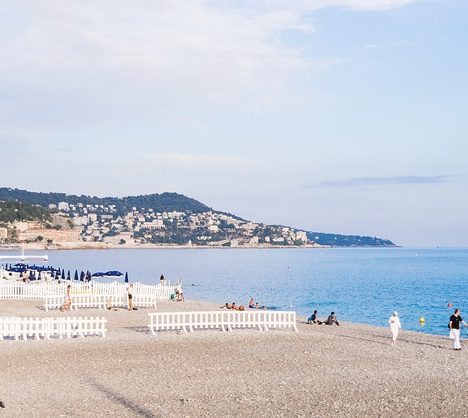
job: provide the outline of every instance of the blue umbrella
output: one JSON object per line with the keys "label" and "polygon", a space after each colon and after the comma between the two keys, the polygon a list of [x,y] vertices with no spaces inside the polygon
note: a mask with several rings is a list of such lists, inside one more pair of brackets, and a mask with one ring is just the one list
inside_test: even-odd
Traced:
{"label": "blue umbrella", "polygon": [[105,277],[106,275],[106,273],[100,272],[95,272],[97,273],[93,273],[91,277]]}
{"label": "blue umbrella", "polygon": [[129,281],[128,272],[126,272],[125,277],[125,283],[128,283]]}
{"label": "blue umbrella", "polygon": [[71,275],[70,270],[68,270],[67,275],[67,280],[71,280]]}
{"label": "blue umbrella", "polygon": [[104,274],[107,276],[114,277],[118,277],[123,276],[123,273],[122,273],[118,271],[109,271]]}
{"label": "blue umbrella", "polygon": [[79,271],[75,270],[74,280],[77,281],[79,280],[78,273],[78,272]]}
{"label": "blue umbrella", "polygon": [[13,267],[17,267],[28,268],[28,265],[23,263],[17,263],[13,265],[15,266]]}

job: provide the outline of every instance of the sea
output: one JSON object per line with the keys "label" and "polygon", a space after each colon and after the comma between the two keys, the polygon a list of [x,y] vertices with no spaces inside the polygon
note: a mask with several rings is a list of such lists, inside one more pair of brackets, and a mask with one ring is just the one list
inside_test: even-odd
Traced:
{"label": "sea", "polygon": [[[332,310],[341,320],[387,327],[389,317],[394,310],[398,311],[404,329],[434,334],[447,335],[449,317],[455,307],[459,307],[468,321],[468,249],[364,248],[337,248],[315,249],[309,248],[271,249],[134,249],[47,251],[50,265],[70,270],[73,278],[75,269],[94,272],[100,271],[117,270],[128,274],[130,282],[158,283],[161,273],[170,281],[182,280],[185,298],[214,302],[221,305],[227,302],[246,305],[251,297],[269,309],[284,310],[294,310],[301,315],[309,315],[317,308],[320,318],[326,318]],[[15,253],[2,251],[2,255]],[[32,251],[27,254],[45,253]]]}

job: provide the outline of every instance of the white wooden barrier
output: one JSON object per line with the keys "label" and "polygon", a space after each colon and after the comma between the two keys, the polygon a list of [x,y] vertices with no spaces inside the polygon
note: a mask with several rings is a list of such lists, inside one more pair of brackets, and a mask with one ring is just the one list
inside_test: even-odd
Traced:
{"label": "white wooden barrier", "polygon": [[[76,310],[80,308],[94,308],[105,309],[106,307],[107,298],[105,295],[95,294],[73,294],[71,297],[71,303],[70,310]],[[60,309],[64,304],[67,298],[63,296],[51,295],[53,296],[46,296],[44,299],[44,308],[46,312],[50,309]]]}
{"label": "white wooden barrier", "polygon": [[[88,283],[73,281],[61,281],[61,283],[55,282],[32,282],[28,283],[18,282],[0,282],[0,299],[44,299],[49,296],[64,296],[68,285],[72,285],[72,293],[75,294],[81,293],[86,294],[111,295],[115,297],[126,297],[129,284],[125,283],[100,283],[92,281]],[[170,300],[171,296],[175,294],[175,286],[158,284],[156,285],[149,285],[138,283],[134,283],[132,289],[134,297],[142,297],[144,302],[148,298],[155,300]]]}
{"label": "white wooden barrier", "polygon": [[240,328],[257,328],[261,331],[266,331],[272,328],[290,328],[297,332],[296,321],[296,312],[290,311],[194,311],[192,312],[167,312],[149,313],[150,321],[149,328],[153,335],[156,331],[173,330],[180,330],[193,332],[194,329],[221,329],[222,331]]}
{"label": "white wooden barrier", "polygon": [[[127,295],[112,295],[71,293],[71,310],[77,310],[83,308],[93,308],[104,309],[114,307],[121,307],[128,308],[128,299]],[[157,300],[154,296],[138,295],[133,295],[133,305],[138,308],[145,307],[157,308]],[[66,300],[65,296],[52,295],[44,297],[44,307],[45,311],[49,311],[51,309],[60,309],[64,304]]]}
{"label": "white wooden barrier", "polygon": [[7,338],[12,338],[16,340],[20,338],[26,340],[30,337],[37,339],[41,338],[50,339],[51,337],[62,338],[81,337],[94,335],[98,336],[105,337],[107,331],[106,326],[107,320],[103,317],[54,317],[36,318],[4,317],[0,317],[0,340]]}

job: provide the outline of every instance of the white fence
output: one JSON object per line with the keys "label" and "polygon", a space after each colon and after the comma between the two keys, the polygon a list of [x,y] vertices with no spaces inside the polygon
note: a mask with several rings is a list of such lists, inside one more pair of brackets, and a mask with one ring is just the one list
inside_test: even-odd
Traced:
{"label": "white fence", "polygon": [[[88,283],[74,281],[50,282],[38,282],[34,283],[12,282],[6,282],[0,282],[0,299],[44,299],[49,296],[64,296],[68,285],[72,286],[72,295],[83,294],[92,294],[126,298],[129,283],[100,283],[92,281]],[[140,300],[150,306],[149,300],[171,300],[171,295],[175,295],[175,286],[159,284],[155,285],[150,285],[138,283],[133,283],[132,292],[135,300]]]}
{"label": "white fence", "polygon": [[[128,308],[128,299],[126,294],[124,295],[87,294],[79,293],[75,294],[71,293],[71,303],[70,310],[76,310],[82,308],[97,308],[101,309],[117,307],[123,307]],[[52,309],[60,309],[66,301],[66,296],[52,295],[44,297],[44,307],[45,311]],[[146,307],[157,308],[157,300],[154,296],[138,295],[133,295],[133,305],[138,308],[141,307]]]}
{"label": "white fence", "polygon": [[30,337],[37,339],[43,338],[48,339],[52,337],[61,338],[81,337],[94,335],[98,336],[105,337],[106,333],[106,324],[107,320],[103,317],[56,317],[36,318],[4,317],[0,317],[0,340],[7,338],[12,338],[16,340],[20,338],[26,340]]}
{"label": "white fence", "polygon": [[230,330],[240,328],[257,328],[261,331],[266,331],[272,328],[290,328],[297,332],[296,321],[296,312],[290,311],[194,311],[192,312],[167,312],[149,313],[150,321],[149,328],[153,335],[156,331],[173,330],[180,330],[193,332],[194,329],[213,329]]}

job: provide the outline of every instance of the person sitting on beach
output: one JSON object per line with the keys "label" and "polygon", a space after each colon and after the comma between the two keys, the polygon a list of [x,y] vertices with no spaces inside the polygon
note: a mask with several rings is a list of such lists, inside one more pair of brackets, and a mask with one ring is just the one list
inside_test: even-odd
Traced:
{"label": "person sitting on beach", "polygon": [[327,325],[331,325],[336,324],[338,326],[340,325],[336,317],[335,312],[331,312],[331,313],[328,317],[325,323]]}
{"label": "person sitting on beach", "polygon": [[254,308],[256,309],[260,309],[267,310],[266,306],[261,306],[261,308],[258,302],[257,303],[256,301],[255,306]]}
{"label": "person sitting on beach", "polygon": [[255,302],[253,298],[254,297],[251,297],[248,304],[248,307],[252,309],[255,309]]}
{"label": "person sitting on beach", "polygon": [[245,311],[245,306],[244,305],[240,305],[237,310],[241,311]]}
{"label": "person sitting on beach", "polygon": [[307,320],[307,324],[322,324],[322,320],[321,322],[318,318],[318,311],[316,310],[315,309],[313,313]]}
{"label": "person sitting on beach", "polygon": [[230,305],[230,304],[226,302],[225,305],[221,306],[220,308],[232,309],[232,305]]}
{"label": "person sitting on beach", "polygon": [[238,307],[237,307],[235,302],[232,302],[231,307],[230,309],[234,310],[238,310]]}

